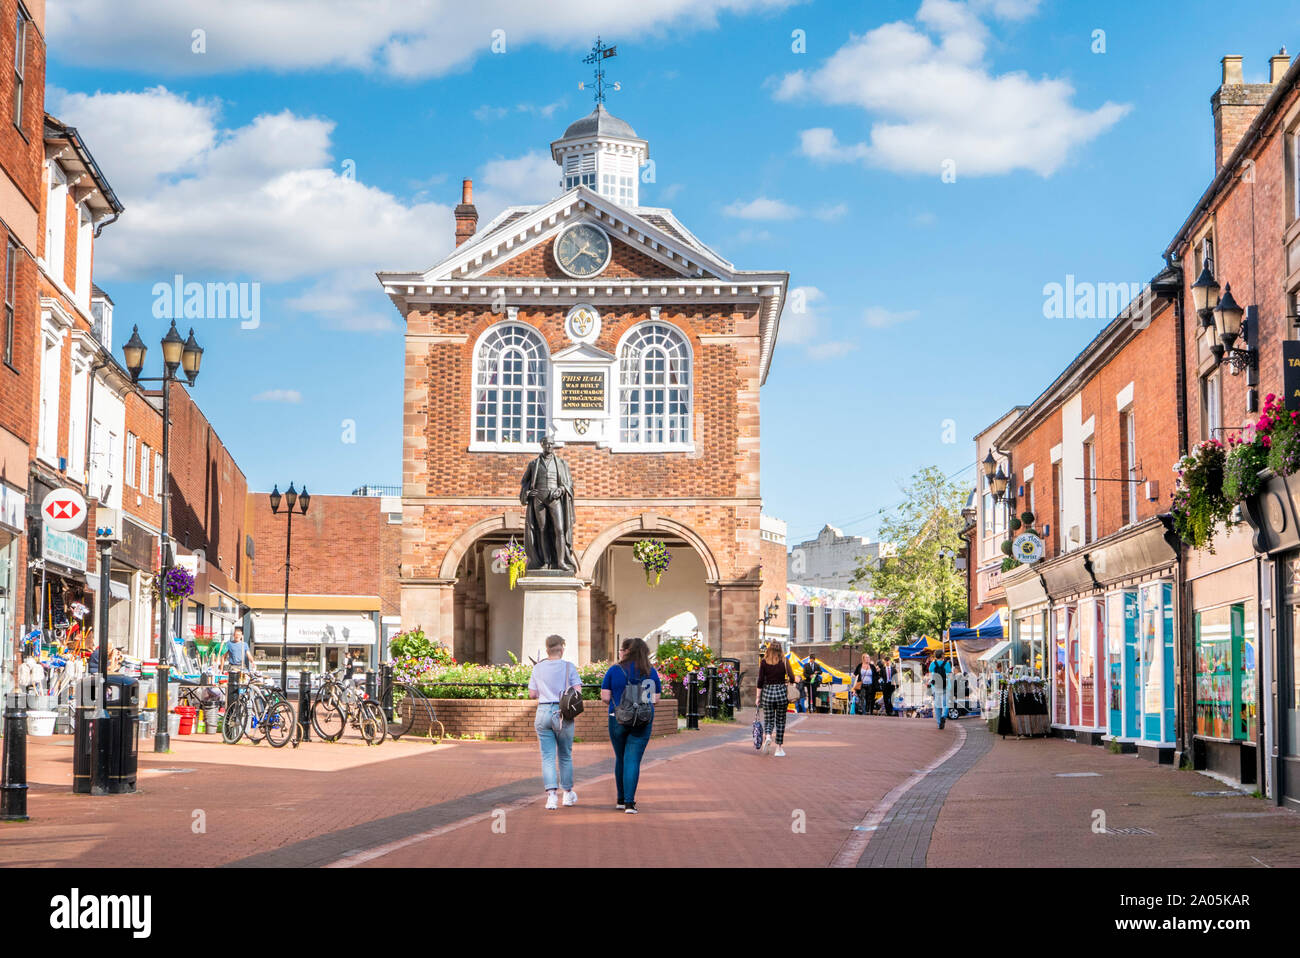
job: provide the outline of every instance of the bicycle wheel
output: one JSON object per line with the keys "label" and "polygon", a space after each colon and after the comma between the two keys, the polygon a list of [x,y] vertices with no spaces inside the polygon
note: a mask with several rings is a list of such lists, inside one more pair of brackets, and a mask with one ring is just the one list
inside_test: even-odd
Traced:
{"label": "bicycle wheel", "polygon": [[266,735],[266,723],[269,707],[264,699],[260,701],[254,701],[247,703],[247,718],[245,732],[250,741],[257,745]]}
{"label": "bicycle wheel", "polygon": [[324,702],[327,706],[341,710],[344,703],[345,693],[340,684],[327,679],[320,687],[317,693],[316,702]]}
{"label": "bicycle wheel", "polygon": [[265,717],[266,740],[275,748],[281,748],[293,741],[296,731],[296,720],[292,709],[285,701],[276,701],[267,711]]}
{"label": "bicycle wheel", "polygon": [[387,731],[387,724],[381,708],[375,701],[366,700],[359,704],[358,728],[364,740],[370,745],[377,745],[382,743],[386,737]]}
{"label": "bicycle wheel", "polygon": [[335,742],[342,736],[346,726],[346,718],[341,709],[324,701],[317,701],[313,706],[311,712],[311,723],[316,732],[321,739],[328,742]]}
{"label": "bicycle wheel", "polygon": [[246,718],[245,706],[242,698],[238,698],[226,711],[223,721],[222,734],[224,744],[235,744],[243,737]]}

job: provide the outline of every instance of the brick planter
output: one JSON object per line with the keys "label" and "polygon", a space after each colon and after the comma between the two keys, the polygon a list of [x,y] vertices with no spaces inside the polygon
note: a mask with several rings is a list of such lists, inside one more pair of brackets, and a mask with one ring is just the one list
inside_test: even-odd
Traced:
{"label": "brick planter", "polygon": [[[447,736],[482,736],[488,739],[530,740],[535,737],[534,724],[537,702],[525,699],[431,699],[437,718],[443,725]],[[608,717],[606,703],[596,700],[585,702],[585,711],[576,719],[575,738],[585,742],[608,739]],[[677,733],[677,707],[674,699],[663,699],[656,705],[653,736]],[[427,732],[424,714],[418,712],[409,736],[417,737]]]}

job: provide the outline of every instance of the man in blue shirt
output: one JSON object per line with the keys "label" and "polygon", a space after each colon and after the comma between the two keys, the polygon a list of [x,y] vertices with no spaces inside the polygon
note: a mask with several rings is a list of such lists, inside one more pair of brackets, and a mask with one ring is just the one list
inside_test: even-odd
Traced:
{"label": "man in blue shirt", "polygon": [[237,669],[247,671],[251,671],[251,648],[244,642],[242,626],[236,626],[231,640],[227,645],[223,663],[226,672]]}
{"label": "man in blue shirt", "polygon": [[947,691],[949,668],[942,655],[936,655],[929,668],[932,685],[931,689],[934,701],[934,712],[937,722],[937,728],[943,729],[946,721],[947,713]]}

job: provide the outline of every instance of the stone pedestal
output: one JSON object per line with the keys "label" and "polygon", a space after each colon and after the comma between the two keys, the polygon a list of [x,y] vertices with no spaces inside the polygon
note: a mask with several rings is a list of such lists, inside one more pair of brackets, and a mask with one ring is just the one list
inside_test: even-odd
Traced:
{"label": "stone pedestal", "polygon": [[530,657],[540,660],[546,658],[545,641],[550,634],[559,634],[566,639],[564,659],[580,664],[579,593],[585,586],[581,579],[560,573],[550,573],[531,570],[517,581],[517,587],[523,590],[523,616],[520,658],[525,661]]}

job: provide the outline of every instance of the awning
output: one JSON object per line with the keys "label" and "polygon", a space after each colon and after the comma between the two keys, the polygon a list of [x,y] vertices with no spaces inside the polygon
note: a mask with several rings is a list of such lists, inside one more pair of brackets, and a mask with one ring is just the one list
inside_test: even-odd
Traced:
{"label": "awning", "polygon": [[978,661],[985,662],[990,662],[996,659],[1005,653],[1011,645],[1010,640],[1004,640],[999,642],[978,657]]}
{"label": "awning", "polygon": [[[115,599],[129,600],[130,596],[129,585],[110,578],[110,596]],[[93,591],[98,591],[99,587],[99,577],[96,575],[87,575],[86,580],[88,587]]]}
{"label": "awning", "polygon": [[964,639],[1000,639],[1004,637],[1004,621],[1002,610],[998,610],[973,628],[955,625],[949,630],[949,638],[953,640]]}
{"label": "awning", "polygon": [[940,652],[944,649],[944,645],[940,640],[925,636],[908,645],[900,646],[898,650],[902,659],[912,659],[921,658],[936,652]]}
{"label": "awning", "polygon": [[[287,645],[316,646],[323,644],[333,646],[354,646],[375,645],[376,631],[373,619],[368,614],[353,612],[312,613],[289,613]],[[284,641],[283,613],[266,610],[257,615],[254,646],[279,645]]]}

